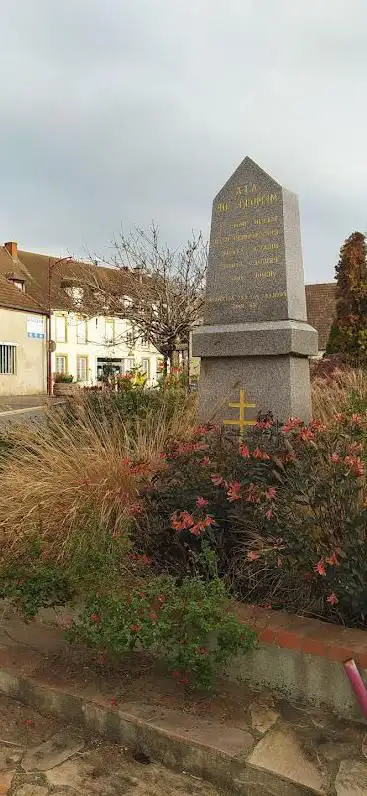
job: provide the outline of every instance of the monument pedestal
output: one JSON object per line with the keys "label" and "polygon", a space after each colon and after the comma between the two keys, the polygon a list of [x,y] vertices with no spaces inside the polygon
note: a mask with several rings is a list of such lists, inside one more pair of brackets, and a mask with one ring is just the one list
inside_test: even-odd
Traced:
{"label": "monument pedestal", "polygon": [[249,401],[255,403],[256,407],[246,415],[254,420],[259,413],[264,414],[271,411],[276,419],[283,421],[292,416],[300,417],[307,422],[311,417],[311,401],[308,357],[317,354],[317,332],[305,322],[286,320],[265,322],[208,326],[197,327],[193,335],[193,356],[201,356],[199,392],[199,409],[202,420],[223,420],[237,417],[235,411],[228,408],[228,403],[238,401],[239,389],[244,388]]}

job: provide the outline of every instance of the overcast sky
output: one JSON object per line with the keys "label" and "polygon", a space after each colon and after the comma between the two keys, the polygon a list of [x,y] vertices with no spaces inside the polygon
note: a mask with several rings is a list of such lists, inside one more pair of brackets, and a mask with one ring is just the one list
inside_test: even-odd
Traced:
{"label": "overcast sky", "polygon": [[1,167],[0,240],[17,240],[22,248],[49,253],[83,255],[86,249],[108,255],[110,242],[123,221],[125,229],[157,220],[167,241],[173,246],[185,241],[193,228],[208,236],[212,198],[247,154],[280,182],[299,194],[306,282],[332,280],[340,244],[354,229],[367,230],[367,112],[366,91],[367,65],[367,0],[10,0],[1,4],[0,109],[0,155]]}

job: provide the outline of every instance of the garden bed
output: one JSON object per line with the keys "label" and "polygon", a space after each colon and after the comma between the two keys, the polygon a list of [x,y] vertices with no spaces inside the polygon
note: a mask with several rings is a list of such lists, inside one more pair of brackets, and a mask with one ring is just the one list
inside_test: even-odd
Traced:
{"label": "garden bed", "polygon": [[[133,414],[128,424],[114,401],[84,398],[68,413],[50,417],[44,430],[31,431],[23,440],[16,440],[1,477],[0,504],[2,555],[0,594],[29,620],[44,606],[79,605],[69,618],[69,639],[79,650],[82,643],[94,650],[95,657],[107,653],[119,661],[132,651],[142,649],[164,660],[167,672],[178,686],[210,687],[224,670],[257,686],[266,685],[315,705],[325,702],[343,715],[359,715],[341,663],[352,656],[362,668],[366,665],[364,633],[357,629],[366,627],[367,430],[366,395],[351,391],[334,411],[325,395],[323,417],[306,425],[296,417],[281,425],[268,416],[259,417],[244,441],[210,424],[195,426],[193,407],[184,396],[177,406],[169,393],[155,394],[160,408],[144,415]],[[243,607],[233,614],[233,601],[263,605],[265,613]],[[146,406],[146,395],[130,391],[138,405]],[[254,650],[253,624],[261,642]],[[313,616],[331,625],[303,618]]]}
{"label": "garden bed", "polygon": [[53,680],[66,675],[78,690],[81,684],[81,674],[86,684],[96,684],[108,701],[116,697],[137,701],[143,700],[144,704],[171,707],[181,711],[202,715],[212,715],[223,721],[236,721],[243,712],[243,704],[251,701],[256,691],[266,688],[283,697],[314,707],[326,706],[337,714],[351,720],[364,720],[344,670],[343,663],[353,658],[367,680],[367,632],[360,630],[344,629],[313,619],[241,604],[236,604],[236,612],[241,621],[254,629],[259,639],[255,649],[237,657],[230,665],[226,677],[219,678],[212,693],[201,693],[177,685],[155,661],[153,657],[139,653],[130,654],[118,667],[109,665],[107,658],[82,648],[68,650],[67,656],[54,659],[47,675],[48,664],[42,675]]}
{"label": "garden bed", "polygon": [[230,664],[225,677],[219,678],[212,693],[202,694],[185,688],[169,678],[165,669],[158,667],[153,657],[137,653],[128,656],[118,668],[109,666],[107,658],[83,649],[69,651],[66,661],[52,662],[51,677],[61,675],[66,663],[69,676],[79,685],[82,670],[87,683],[99,682],[98,688],[110,699],[117,695],[133,701],[143,699],[148,704],[172,706],[181,711],[215,715],[224,720],[235,720],[241,714],[243,703],[250,701],[254,691],[266,688],[282,697],[314,707],[325,706],[337,714],[351,720],[363,721],[363,716],[342,664],[350,659],[354,660],[367,681],[367,633],[363,630],[344,628],[317,620],[237,603],[235,609],[241,622],[255,630],[258,640],[254,649],[239,655]]}
{"label": "garden bed", "polygon": [[[79,645],[69,647],[62,629],[64,625],[63,613],[56,615],[51,612],[57,627],[36,620],[30,626],[15,617],[4,624],[7,634],[1,638],[0,665],[7,666],[15,664],[21,667],[23,673],[52,685],[66,683],[75,693],[88,695],[97,689],[107,704],[121,701],[140,702],[151,706],[173,708],[181,712],[197,715],[216,716],[217,720],[236,722],[243,710],[243,704],[251,702],[257,690],[269,689],[280,698],[285,698],[312,707],[324,706],[347,719],[361,721],[362,715],[342,664],[349,659],[354,659],[363,674],[367,677],[367,635],[364,631],[338,627],[316,620],[237,603],[235,607],[239,620],[254,629],[259,639],[255,649],[234,659],[229,667],[225,676],[219,677],[213,691],[200,693],[169,678],[165,668],[159,665],[153,656],[138,652],[128,653],[117,666],[106,654]],[[22,645],[12,657],[12,647],[6,651],[6,643]],[[30,659],[29,646],[33,651]]]}

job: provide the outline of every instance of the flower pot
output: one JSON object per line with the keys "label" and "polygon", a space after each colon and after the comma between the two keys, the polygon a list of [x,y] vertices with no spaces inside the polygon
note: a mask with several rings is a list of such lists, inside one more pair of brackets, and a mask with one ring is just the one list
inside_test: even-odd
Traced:
{"label": "flower pot", "polygon": [[70,396],[74,395],[78,392],[80,388],[78,383],[55,382],[53,386],[53,394],[56,396]]}

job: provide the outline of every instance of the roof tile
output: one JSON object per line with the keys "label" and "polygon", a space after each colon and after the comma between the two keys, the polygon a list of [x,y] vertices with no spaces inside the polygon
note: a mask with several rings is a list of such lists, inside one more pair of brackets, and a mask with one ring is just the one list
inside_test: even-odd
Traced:
{"label": "roof tile", "polygon": [[320,351],[325,351],[330,330],[336,311],[336,282],[330,283],[310,284],[305,286],[307,310],[307,315],[309,324],[318,331],[319,338],[318,347]]}
{"label": "roof tile", "polygon": [[37,302],[33,298],[16,287],[4,276],[0,273],[0,307],[19,310],[30,311],[42,314],[42,310]]}

